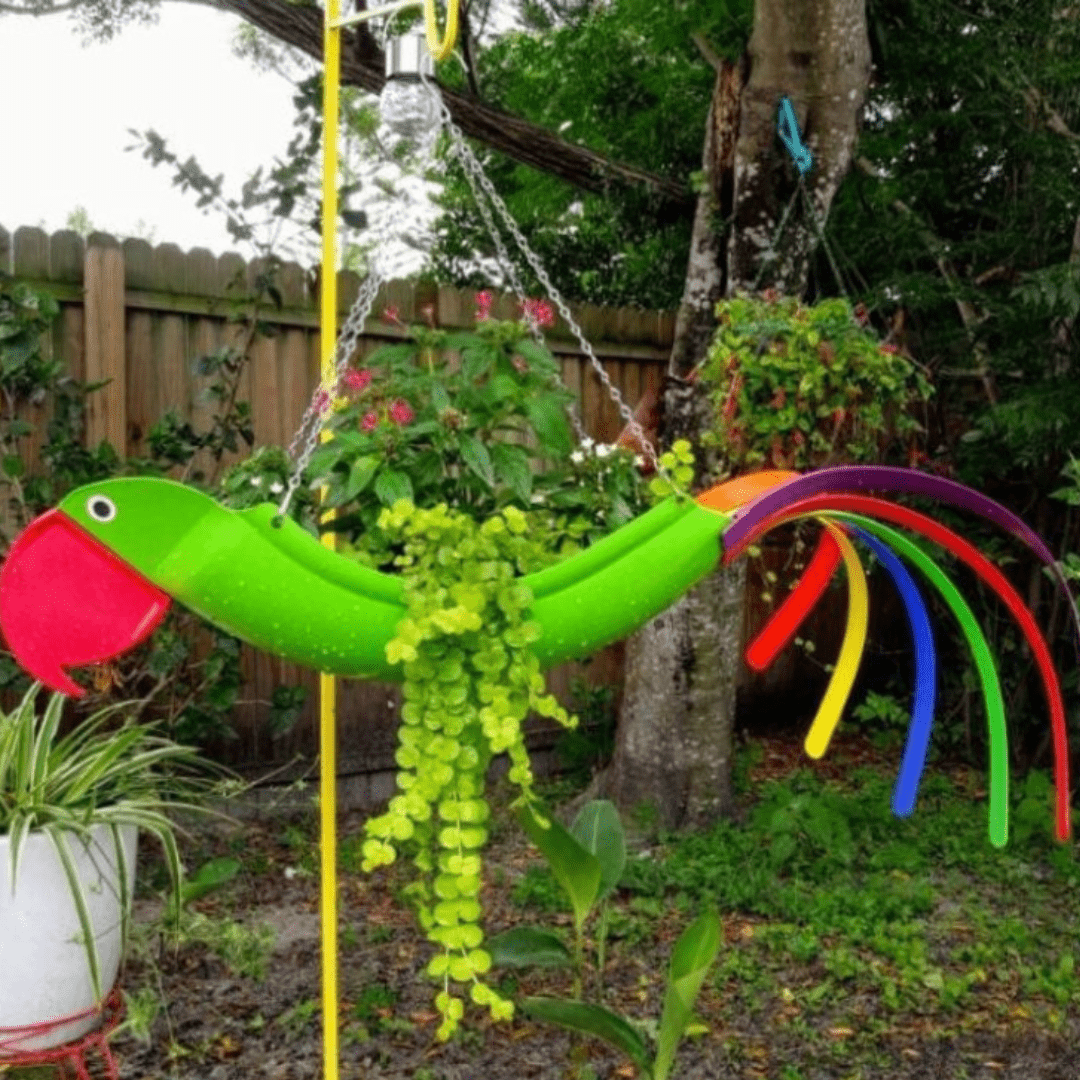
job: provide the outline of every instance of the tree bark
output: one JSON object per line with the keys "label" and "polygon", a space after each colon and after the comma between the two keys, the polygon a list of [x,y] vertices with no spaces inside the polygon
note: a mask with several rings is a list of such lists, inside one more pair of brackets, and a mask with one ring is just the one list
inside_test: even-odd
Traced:
{"label": "tree bark", "polygon": [[[811,254],[839,186],[851,163],[862,107],[870,76],[870,53],[864,0],[756,0],[754,30],[749,44],[750,76],[743,93],[735,158],[735,212],[732,241],[728,251],[728,293],[770,287],[790,296],[805,291]],[[809,200],[796,199],[782,234],[777,235],[783,213],[797,191],[797,173],[788,153],[776,136],[778,104],[783,95],[790,97],[806,144],[814,155],[813,167],[804,179]]]}
{"label": "tree bark", "polygon": [[[704,183],[696,211],[686,284],[677,322],[669,375],[659,411],[661,444],[698,435],[713,419],[702,386],[682,378],[704,358],[714,330],[716,300],[759,283],[797,296],[805,290],[811,253],[828,209],[851,160],[861,107],[870,76],[864,0],[757,0],[745,87],[735,66],[720,64],[706,131],[703,158]],[[625,687],[612,765],[596,786],[624,807],[651,803],[664,827],[697,827],[731,811],[731,770],[737,685],[740,675],[746,575],[744,562],[717,571],[627,642]],[[776,258],[770,249],[785,207],[797,189],[795,167],[776,137],[777,108],[784,93],[791,98],[816,161],[805,186],[814,212],[792,209]],[[708,472],[711,462],[698,461],[698,470]]]}

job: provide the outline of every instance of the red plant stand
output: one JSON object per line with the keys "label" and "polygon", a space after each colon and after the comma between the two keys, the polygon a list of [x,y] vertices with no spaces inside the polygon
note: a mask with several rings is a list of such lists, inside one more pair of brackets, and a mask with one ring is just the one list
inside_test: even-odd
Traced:
{"label": "red plant stand", "polygon": [[[119,1080],[118,1069],[108,1044],[108,1038],[123,1016],[123,999],[120,989],[115,987],[102,1005],[74,1015],[24,1027],[0,1028],[0,1066],[19,1066],[56,1065],[62,1078],[73,1076],[79,1080],[96,1080],[95,1073],[109,1080]],[[58,1046],[36,1050],[21,1049],[19,1045],[91,1015],[100,1015],[103,1019],[99,1026],[76,1041]],[[90,1052],[95,1052],[101,1067],[91,1074],[87,1059]]]}

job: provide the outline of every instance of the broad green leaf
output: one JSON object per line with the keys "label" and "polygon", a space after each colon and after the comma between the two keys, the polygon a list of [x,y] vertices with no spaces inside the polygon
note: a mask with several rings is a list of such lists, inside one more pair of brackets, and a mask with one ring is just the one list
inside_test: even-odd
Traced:
{"label": "broad green leaf", "polygon": [[487,948],[495,967],[521,968],[528,967],[559,967],[572,965],[572,957],[565,944],[553,932],[531,927],[518,927],[488,939]]}
{"label": "broad green leaf", "polygon": [[685,930],[677,942],[672,953],[664,1005],[658,1030],[654,1080],[666,1080],[672,1065],[677,1046],[691,1018],[693,1007],[709,968],[715,959],[720,946],[721,932],[719,920],[715,911],[710,910],[704,913]]}
{"label": "broad green leaf", "polygon": [[375,481],[374,488],[376,495],[383,504],[391,507],[400,499],[413,500],[413,490],[409,475],[395,470],[386,469],[379,473]]}
{"label": "broad green leaf", "polygon": [[652,1080],[653,1072],[649,1062],[646,1044],[637,1030],[621,1017],[597,1005],[570,1000],[539,997],[530,997],[522,1000],[521,1007],[524,1013],[533,1019],[542,1020],[601,1038],[627,1055],[640,1069],[645,1080]]}
{"label": "broad green leaf", "polygon": [[468,468],[485,482],[489,488],[494,486],[495,478],[491,457],[487,448],[480,439],[470,434],[462,437],[460,444],[460,451],[462,459]]}
{"label": "broad green leaf", "polygon": [[342,502],[348,502],[355,498],[371,481],[378,469],[381,459],[375,455],[364,455],[355,460],[350,470],[348,478],[344,485],[342,493]]}
{"label": "broad green leaf", "polygon": [[572,450],[573,442],[565,410],[560,400],[555,395],[543,394],[530,399],[526,404],[526,414],[544,449],[560,454],[567,454]]}
{"label": "broad green leaf", "polygon": [[528,505],[531,498],[533,476],[526,451],[520,447],[505,443],[498,443],[491,447],[490,455],[495,475],[509,487],[520,501]]}
{"label": "broad green leaf", "polygon": [[308,463],[307,472],[311,478],[323,478],[333,467],[341,457],[342,449],[332,441],[313,453]]}
{"label": "broad green leaf", "polygon": [[597,857],[601,868],[601,877],[598,899],[602,899],[609,895],[622,877],[627,857],[624,831],[616,807],[609,800],[594,800],[584,807],[572,825],[571,832],[584,848]]}
{"label": "broad green leaf", "polygon": [[205,862],[183,885],[181,893],[183,903],[189,903],[225,885],[237,875],[241,866],[240,860],[230,857],[222,857]]}
{"label": "broad green leaf", "polygon": [[555,877],[569,897],[574,913],[576,926],[579,930],[597,898],[601,876],[600,861],[589,852],[553,817],[549,817],[545,827],[528,806],[522,806],[518,815],[523,828],[545,857]]}

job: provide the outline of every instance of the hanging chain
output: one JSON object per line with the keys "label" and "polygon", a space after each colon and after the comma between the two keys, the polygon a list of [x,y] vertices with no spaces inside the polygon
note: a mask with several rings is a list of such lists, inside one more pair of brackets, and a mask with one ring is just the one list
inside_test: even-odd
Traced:
{"label": "hanging chain", "polygon": [[[496,248],[497,260],[502,271],[507,277],[518,300],[532,336],[538,345],[547,347],[538,319],[526,302],[527,295],[517,270],[507,250],[502,236],[492,216],[490,207],[468,161],[461,151],[463,140],[452,137],[451,149],[461,163],[473,197]],[[579,443],[587,437],[576,403],[571,401],[568,409],[572,425]],[[438,94],[437,90],[425,81],[429,92]]]}
{"label": "hanging chain", "polygon": [[452,147],[470,179],[470,186],[478,184],[512,236],[547,294],[555,304],[575,339],[632,433],[636,437],[646,456],[663,478],[677,490],[681,490],[661,464],[655,449],[600,362],[583,332],[573,317],[567,304],[552,282],[541,262],[532,249],[461,132],[454,122],[445,102],[439,94],[438,98],[444,126],[450,135]]}
{"label": "hanging chain", "polygon": [[294,462],[293,470],[278,510],[280,517],[287,513],[293,496],[300,483],[303,474],[319,442],[324,418],[331,408],[338,394],[344,374],[348,367],[372,310],[381,282],[373,270],[362,282],[356,299],[338,337],[335,349],[335,366],[330,380],[320,379],[301,421],[299,428],[288,449],[288,455]]}

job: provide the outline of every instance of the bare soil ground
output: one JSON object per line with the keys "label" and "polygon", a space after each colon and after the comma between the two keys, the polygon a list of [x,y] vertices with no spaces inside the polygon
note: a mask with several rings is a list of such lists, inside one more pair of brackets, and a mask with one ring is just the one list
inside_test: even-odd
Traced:
{"label": "bare soil ground", "polygon": [[[312,818],[300,824],[271,820],[202,835],[186,856],[189,867],[215,855],[238,854],[246,869],[229,887],[199,905],[208,912],[274,928],[277,941],[263,982],[236,976],[206,947],[192,944],[160,956],[160,985],[169,1008],[155,1023],[148,1046],[122,1034],[114,1044],[122,1080],[311,1080],[322,1075],[318,893]],[[875,999],[855,993],[802,1008],[784,988],[805,986],[816,977],[811,964],[782,972],[758,995],[742,995],[709,979],[697,1007],[707,1031],[683,1042],[673,1075],[704,1080],[952,1080],[1005,1077],[1020,1080],[1076,1080],[1080,1075],[1080,1016],[1067,1012],[1054,1034],[1043,1029],[1020,999],[992,1013],[977,1007],[945,1021],[931,1012],[884,1013]],[[465,1029],[446,1045],[435,1041],[434,987],[423,973],[429,949],[394,892],[404,879],[385,873],[370,878],[345,868],[340,877],[340,1074],[343,1080],[564,1080],[629,1080],[636,1074],[630,1063],[597,1041],[577,1042],[560,1030],[523,1020],[492,1025],[479,1011],[467,1012]],[[658,1016],[662,1002],[662,980],[672,942],[690,917],[673,904],[649,920],[633,919],[628,895],[618,898],[631,931],[612,945],[603,1003],[636,1019]],[[546,925],[569,917],[523,910],[510,893],[534,859],[518,830],[505,822],[494,829],[484,898],[489,934],[523,922]],[[518,975],[517,992],[569,994],[569,975],[562,971]],[[725,949],[736,949],[755,932],[753,920],[724,912]],[[154,978],[147,966],[132,962],[125,976],[129,990]],[[350,816],[339,826],[342,839],[358,834],[362,819]]]}

